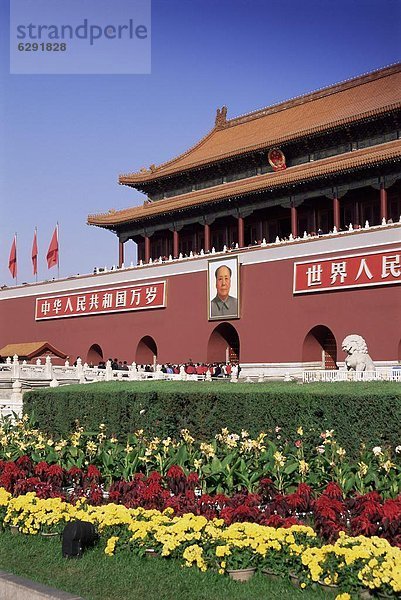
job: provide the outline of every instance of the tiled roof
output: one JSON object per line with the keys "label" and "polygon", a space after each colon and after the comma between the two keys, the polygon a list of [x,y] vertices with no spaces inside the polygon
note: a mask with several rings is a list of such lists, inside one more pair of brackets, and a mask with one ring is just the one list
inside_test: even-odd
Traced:
{"label": "tiled roof", "polygon": [[335,174],[366,166],[370,166],[392,160],[401,158],[401,140],[395,140],[383,144],[334,156],[314,162],[304,163],[279,172],[268,173],[200,190],[139,206],[117,211],[110,211],[104,214],[89,215],[88,224],[106,227],[131,222],[137,222],[156,215],[175,211],[194,206],[205,204],[209,202],[231,198],[266,190],[270,190],[303,181],[309,181],[327,175]]}
{"label": "tiled roof", "polygon": [[41,355],[43,352],[48,351],[61,358],[65,359],[68,356],[47,342],[39,341],[40,342],[16,343],[7,345],[0,349],[0,356],[5,357],[12,357],[15,355],[29,359]]}
{"label": "tiled roof", "polygon": [[187,151],[170,161],[138,172],[120,176],[119,180],[121,184],[133,185],[147,182],[176,173],[255,150],[272,147],[296,139],[391,111],[401,107],[401,62],[394,65],[312,93],[239,117],[225,121],[225,117],[199,142]]}

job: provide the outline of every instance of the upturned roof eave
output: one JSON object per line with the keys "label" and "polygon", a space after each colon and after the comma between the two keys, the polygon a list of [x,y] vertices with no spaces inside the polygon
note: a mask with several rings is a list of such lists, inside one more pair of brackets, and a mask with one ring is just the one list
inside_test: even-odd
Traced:
{"label": "upturned roof eave", "polygon": [[[155,169],[155,171],[150,173],[141,173],[123,174],[119,176],[119,184],[140,189],[140,186],[146,186],[151,183],[170,178],[176,176],[181,173],[185,173],[209,166],[213,166],[222,161],[246,156],[255,151],[267,150],[272,147],[293,142],[302,140],[318,134],[329,133],[345,125],[360,123],[367,121],[372,118],[401,109],[401,101],[366,112],[330,122],[292,134],[280,136],[254,145],[237,149],[231,152],[225,153],[207,160],[201,161],[197,161],[191,164],[187,164],[184,168],[175,170],[171,168],[173,162],[178,161],[181,157],[191,153],[189,151]],[[217,131],[221,131],[221,128],[215,128],[197,144],[193,148],[197,147]]]}
{"label": "upturned roof eave", "polygon": [[[88,224],[116,231],[121,227],[129,223],[138,223],[147,221],[165,212],[176,212],[201,207],[214,202],[218,202],[263,192],[270,189],[286,189],[289,185],[299,184],[335,176],[339,174],[350,173],[363,169],[401,159],[401,140],[395,140],[381,145],[377,148],[366,148],[362,150],[346,153],[342,155],[303,165],[292,167],[280,173],[288,174],[291,169],[296,169],[294,179],[285,180],[281,183],[274,179],[279,174],[269,173],[242,180],[237,181],[232,184],[224,184],[204,190],[200,190],[196,197],[192,194],[179,196],[153,203],[149,206],[157,206],[160,210],[138,216],[126,214],[128,209],[109,214],[88,216]],[[349,158],[356,160],[355,164],[346,163]],[[381,155],[377,154],[380,149],[389,154]],[[205,198],[205,194],[210,195],[213,189],[215,195]],[[143,210],[143,205],[132,209]],[[181,203],[177,207],[173,204],[177,202]],[[182,201],[189,201],[185,206]],[[250,189],[242,189],[247,185]],[[260,184],[253,187],[253,183]],[[109,220],[114,217],[113,222]]]}

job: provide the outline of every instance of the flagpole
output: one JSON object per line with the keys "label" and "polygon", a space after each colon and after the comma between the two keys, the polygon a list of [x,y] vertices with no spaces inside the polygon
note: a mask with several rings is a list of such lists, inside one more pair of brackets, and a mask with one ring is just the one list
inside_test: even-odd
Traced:
{"label": "flagpole", "polygon": [[[36,256],[36,269],[35,278],[36,284],[38,281],[38,256]],[[35,226],[35,232],[36,246],[37,244],[37,226]]]}
{"label": "flagpole", "polygon": [[57,277],[59,280],[60,276],[60,252],[59,233],[59,224],[57,220],[57,243],[58,247],[57,260],[57,270],[58,274]]}
{"label": "flagpole", "polygon": [[15,238],[16,254],[15,252],[16,260],[16,275],[15,279],[16,287],[18,284],[18,262],[17,245],[17,232],[15,232]]}

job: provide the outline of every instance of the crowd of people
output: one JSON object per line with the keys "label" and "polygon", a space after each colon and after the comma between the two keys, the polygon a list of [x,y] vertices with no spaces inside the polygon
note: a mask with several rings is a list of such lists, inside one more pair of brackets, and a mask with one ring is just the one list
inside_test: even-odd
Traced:
{"label": "crowd of people", "polygon": [[[217,362],[213,363],[194,363],[191,358],[187,363],[180,364],[166,363],[156,366],[152,364],[148,364],[136,365],[138,370],[144,372],[152,373],[158,370],[166,374],[179,374],[183,371],[189,375],[195,375],[206,376],[209,371],[212,377],[227,378],[231,377],[232,373],[239,374],[240,367],[235,363],[221,363]],[[115,358],[113,359],[109,358],[112,370],[130,371],[127,361],[122,361]],[[106,369],[106,361],[100,361],[96,367],[100,369]],[[90,362],[89,367],[93,368],[95,365]]]}

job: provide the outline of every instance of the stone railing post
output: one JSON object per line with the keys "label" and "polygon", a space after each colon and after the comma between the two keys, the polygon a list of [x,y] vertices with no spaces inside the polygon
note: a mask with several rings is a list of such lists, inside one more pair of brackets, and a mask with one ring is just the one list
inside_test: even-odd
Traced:
{"label": "stone railing post", "polygon": [[47,355],[45,361],[44,374],[46,379],[50,379],[50,381],[53,377],[53,372],[52,366],[51,359],[49,355]]}
{"label": "stone railing post", "polygon": [[129,371],[128,378],[131,380],[137,380],[138,378],[137,366],[135,362],[134,361],[130,367],[129,366]]}
{"label": "stone railing post", "polygon": [[81,381],[84,376],[84,372],[82,364],[82,359],[79,357],[78,356],[76,363],[77,361],[76,370],[76,376],[79,381]]}
{"label": "stone railing post", "polygon": [[105,376],[105,380],[107,381],[111,381],[113,378],[113,373],[110,360],[109,359],[106,363]]}
{"label": "stone railing post", "polygon": [[230,381],[234,383],[237,383],[238,381],[238,367],[235,365],[233,365],[232,368]]}
{"label": "stone railing post", "polygon": [[17,380],[12,384],[12,388],[11,401],[14,402],[22,402],[22,386],[21,381]]}
{"label": "stone railing post", "polygon": [[13,356],[12,367],[12,377],[16,379],[19,379],[20,377],[20,367],[17,354]]}

